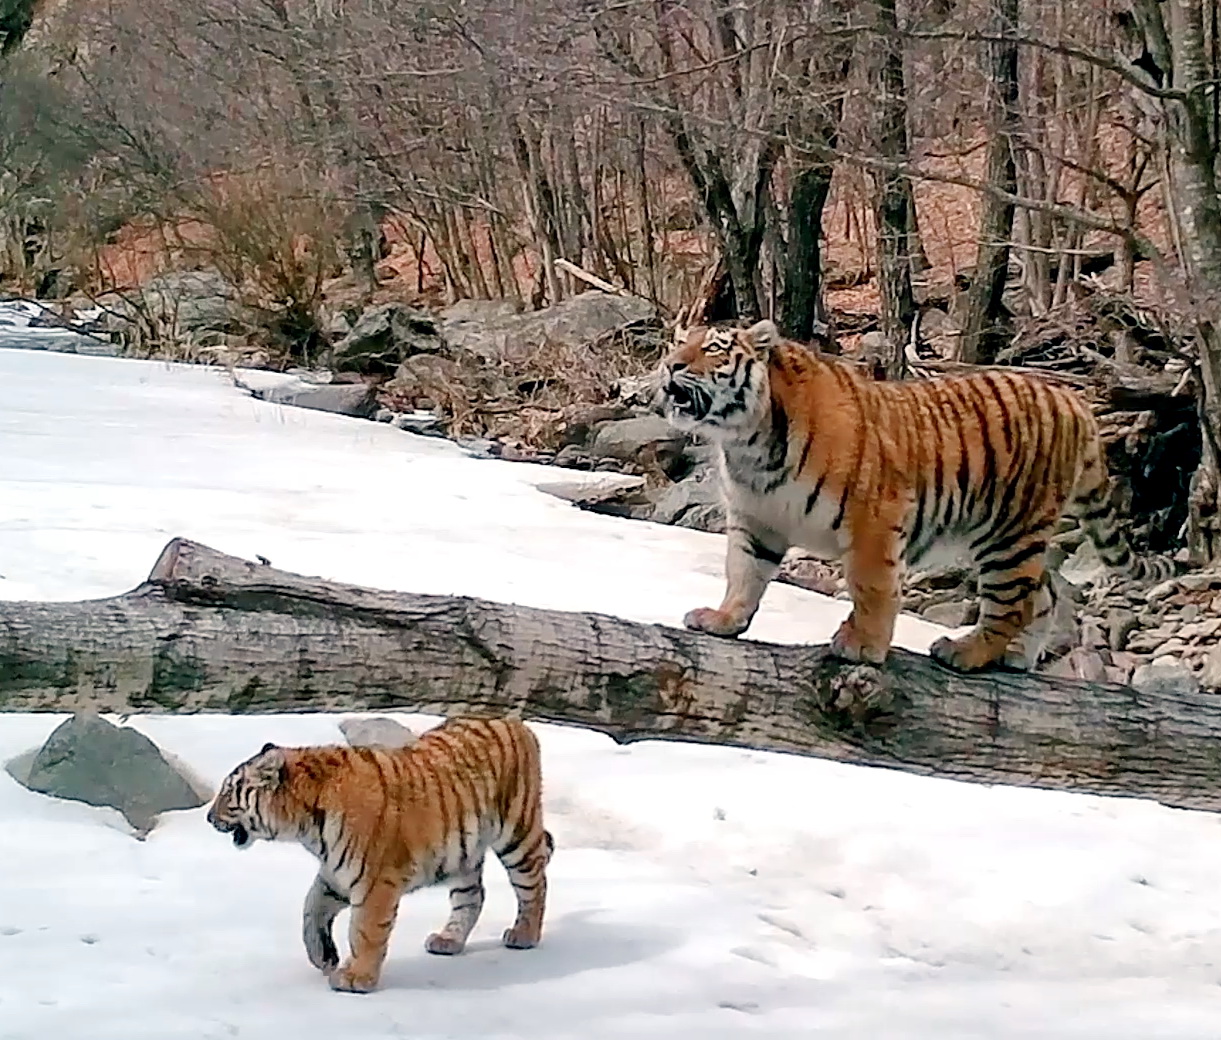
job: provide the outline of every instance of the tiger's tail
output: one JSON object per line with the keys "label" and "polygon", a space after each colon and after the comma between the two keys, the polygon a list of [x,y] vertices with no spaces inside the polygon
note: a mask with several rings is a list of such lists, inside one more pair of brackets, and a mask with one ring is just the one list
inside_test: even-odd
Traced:
{"label": "tiger's tail", "polygon": [[1183,573],[1186,568],[1168,556],[1160,554],[1139,555],[1134,550],[1112,500],[1110,476],[1103,458],[1099,441],[1095,441],[1085,460],[1070,506],[1071,512],[1076,515],[1104,563],[1113,571],[1135,580],[1159,582]]}

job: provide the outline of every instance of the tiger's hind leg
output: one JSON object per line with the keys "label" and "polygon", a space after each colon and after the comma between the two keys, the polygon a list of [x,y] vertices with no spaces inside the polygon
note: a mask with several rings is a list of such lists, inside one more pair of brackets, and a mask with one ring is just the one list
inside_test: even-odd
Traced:
{"label": "tiger's hind leg", "polygon": [[1026,628],[1013,639],[1002,660],[1005,666],[1016,670],[1031,671],[1037,666],[1050,637],[1059,600],[1050,572],[1045,571],[1043,581],[1034,594],[1032,618]]}
{"label": "tiger's hind leg", "polygon": [[438,955],[457,955],[463,951],[469,936],[480,916],[485,901],[485,891],[482,878],[483,866],[481,861],[474,870],[453,879],[450,890],[451,914],[442,929],[428,936],[424,946],[427,952]]}
{"label": "tiger's hind leg", "polygon": [[541,938],[547,891],[546,868],[555,846],[550,833],[540,827],[522,829],[495,850],[507,873],[517,899],[518,911],[514,925],[505,931],[503,941],[506,947],[514,949],[527,949],[536,946]]}
{"label": "tiger's hind leg", "polygon": [[951,669],[961,672],[976,671],[1003,660],[1015,639],[1025,633],[1034,618],[1046,580],[1044,556],[1054,522],[1039,524],[1017,534],[1002,538],[999,542],[981,547],[976,556],[980,571],[979,583],[980,611],[979,621],[971,631],[959,638],[941,637],[930,646],[930,655]]}
{"label": "tiger's hind leg", "polygon": [[332,925],[338,914],[349,905],[347,900],[319,871],[306,897],[303,913],[303,938],[309,960],[314,967],[328,974],[337,967],[340,958],[333,938]]}

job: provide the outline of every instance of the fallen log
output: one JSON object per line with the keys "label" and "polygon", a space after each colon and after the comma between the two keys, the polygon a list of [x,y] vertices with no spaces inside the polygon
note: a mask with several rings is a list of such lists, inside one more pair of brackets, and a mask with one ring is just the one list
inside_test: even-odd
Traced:
{"label": "fallen log", "polygon": [[153,713],[408,710],[432,713],[513,712],[532,719],[588,726],[621,741],[675,739],[774,750],[956,778],[1149,797],[1179,807],[1221,809],[1221,706],[1209,695],[1162,696],[1127,687],[1008,672],[961,676],[918,654],[896,649],[884,669],[852,665],[828,657],[824,648],[731,640],[601,615],[542,610],[458,597],[390,593],[298,576],[177,538],[166,546],[145,583],[115,598],[70,603],[0,602],[0,711]]}

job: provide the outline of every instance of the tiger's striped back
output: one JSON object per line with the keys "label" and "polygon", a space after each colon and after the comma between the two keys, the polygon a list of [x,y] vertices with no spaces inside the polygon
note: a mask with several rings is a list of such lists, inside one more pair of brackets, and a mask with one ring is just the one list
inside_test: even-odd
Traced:
{"label": "tiger's striped back", "polygon": [[[269,745],[226,777],[208,814],[209,821],[245,848],[255,839],[299,841],[318,858],[319,872],[305,902],[303,936],[311,963],[328,974],[333,988],[362,991],[375,989],[401,894],[443,883],[450,887],[451,916],[425,943],[430,953],[459,954],[480,914],[484,898],[482,871],[486,853],[492,851],[504,866],[518,898],[518,919],[503,937],[507,946],[526,949],[540,941],[546,894],[545,870],[555,845],[542,819],[540,751],[534,734],[521,721],[504,718],[454,718],[423,734],[414,745],[404,748],[329,746],[286,748]],[[332,921],[345,906],[352,907],[351,956],[341,966],[332,936]]]}
{"label": "tiger's striped back", "polygon": [[1076,511],[1107,565],[1136,576],[1168,576],[1174,569],[1169,560],[1135,557],[1111,506],[1109,481],[1095,419],[1082,398],[1062,384],[999,368],[914,383],[874,381],[849,362],[816,354],[780,337],[774,325],[766,320],[746,330],[693,329],[660,365],[664,411],[675,425],[703,433],[716,447],[726,499],[728,549],[726,594],[720,607],[692,610],[684,620],[689,627],[729,637],[746,630],[788,547],[798,545],[826,559],[842,559],[854,607],[831,646],[842,657],[879,663],[886,658],[899,608],[902,567],[965,560],[979,569],[980,622],[972,632],[956,640],[941,639],[929,651],[952,668],[969,671],[1000,661],[1026,668],[1036,663],[1055,602],[1042,560],[1062,513]]}

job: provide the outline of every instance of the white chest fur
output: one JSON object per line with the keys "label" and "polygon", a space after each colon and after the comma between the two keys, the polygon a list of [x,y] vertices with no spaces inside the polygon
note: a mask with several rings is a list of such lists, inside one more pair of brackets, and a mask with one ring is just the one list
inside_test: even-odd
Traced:
{"label": "white chest fur", "polygon": [[[752,529],[774,533],[788,545],[800,547],[820,558],[828,560],[839,559],[848,547],[848,532],[840,514],[840,490],[818,489],[817,495],[813,486],[787,479],[776,483],[775,475],[770,476],[762,469],[762,460],[752,467],[749,456],[731,451],[729,459],[722,450],[720,460],[720,475],[729,513]],[[841,520],[838,529],[835,524],[838,516]]]}

